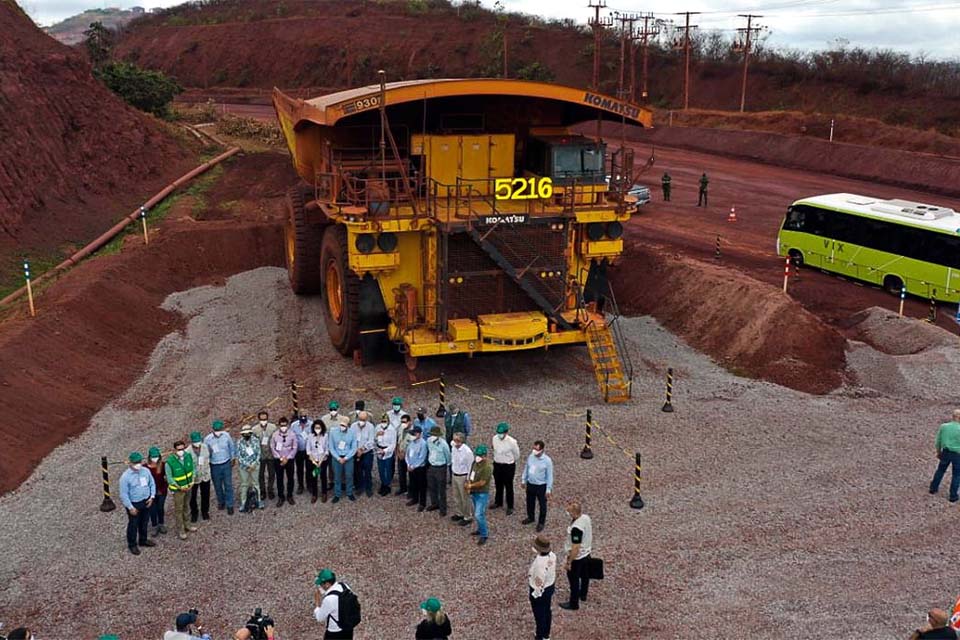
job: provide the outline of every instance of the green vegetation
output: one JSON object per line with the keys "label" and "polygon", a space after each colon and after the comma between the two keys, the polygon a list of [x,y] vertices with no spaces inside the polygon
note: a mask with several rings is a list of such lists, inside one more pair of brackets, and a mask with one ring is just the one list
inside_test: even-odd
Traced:
{"label": "green vegetation", "polygon": [[552,71],[539,62],[535,61],[518,68],[513,74],[517,79],[548,82],[554,80],[554,75]]}
{"label": "green vegetation", "polygon": [[109,62],[95,69],[94,75],[110,89],[133,107],[160,117],[166,117],[169,112],[169,106],[175,96],[183,91],[181,85],[173,79],[160,72],[143,69],[131,63],[123,62]]}
{"label": "green vegetation", "polygon": [[[6,261],[0,273],[0,300],[25,284],[23,268],[23,256],[15,256]],[[30,265],[31,279],[36,280],[39,276],[48,271],[64,260],[67,256],[61,252],[31,252],[25,255]]]}

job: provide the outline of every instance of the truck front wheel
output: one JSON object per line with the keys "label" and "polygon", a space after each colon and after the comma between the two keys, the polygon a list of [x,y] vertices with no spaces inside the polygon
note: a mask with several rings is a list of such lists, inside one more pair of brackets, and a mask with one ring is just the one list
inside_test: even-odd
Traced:
{"label": "truck front wheel", "polygon": [[326,325],[332,344],[341,354],[350,356],[359,345],[360,331],[359,303],[360,291],[360,280],[349,268],[346,230],[343,226],[334,224],[326,228],[322,238],[319,263]]}

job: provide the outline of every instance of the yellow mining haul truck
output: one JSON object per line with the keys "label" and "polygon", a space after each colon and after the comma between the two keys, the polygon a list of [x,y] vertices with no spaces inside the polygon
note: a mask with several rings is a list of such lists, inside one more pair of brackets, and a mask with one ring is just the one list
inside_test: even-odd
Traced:
{"label": "yellow mining haul truck", "polygon": [[285,253],[291,285],[297,294],[323,294],[326,325],[334,347],[361,362],[371,359],[383,345],[396,344],[412,370],[419,357],[542,349],[555,345],[587,343],[604,399],[613,402],[629,399],[632,371],[615,322],[618,313],[606,275],[607,266],[623,252],[623,226],[636,206],[629,191],[635,177],[632,152],[623,148],[608,155],[604,140],[574,133],[573,124],[595,121],[600,135],[603,119],[622,124],[651,126],[651,112],[639,106],[589,91],[545,83],[500,79],[448,79],[383,83],[300,101],[274,90],[273,102],[297,171],[305,183],[290,191]]}

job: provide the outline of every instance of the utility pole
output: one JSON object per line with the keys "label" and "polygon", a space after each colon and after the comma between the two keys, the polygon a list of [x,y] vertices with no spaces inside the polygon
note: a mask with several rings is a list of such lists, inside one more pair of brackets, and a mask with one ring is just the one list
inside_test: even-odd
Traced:
{"label": "utility pole", "polygon": [[[621,46],[620,57],[620,75],[618,87],[618,97],[633,100],[635,65],[635,46],[634,23],[639,19],[637,14],[616,12],[617,19],[620,23],[620,42]],[[625,78],[627,73],[627,63],[626,54],[629,45],[630,74],[629,79],[629,89]]]}
{"label": "utility pole", "polygon": [[680,12],[675,15],[685,15],[685,26],[682,28],[684,32],[682,45],[675,41],[674,44],[674,49],[683,49],[685,58],[684,65],[683,96],[683,110],[689,109],[689,77],[690,55],[691,46],[690,45],[690,30],[698,25],[690,25],[690,19],[691,15],[699,15],[699,12]]}
{"label": "utility pole", "polygon": [[595,16],[589,22],[594,34],[594,53],[593,66],[592,89],[599,92],[600,86],[599,80],[600,74],[600,49],[602,29],[605,27],[612,26],[613,22],[612,18],[607,17],[602,19],[600,17],[600,10],[606,8],[606,0],[589,0],[588,7],[594,9]]}
{"label": "utility pole", "polygon": [[503,62],[503,77],[504,79],[508,78],[508,48],[507,29],[505,24],[502,32]]}
{"label": "utility pole", "polygon": [[742,83],[740,106],[740,112],[744,112],[748,72],[748,64],[754,38],[752,37],[764,28],[760,26],[753,27],[752,22],[754,18],[760,18],[764,16],[753,14],[740,14],[738,17],[746,18],[747,24],[746,28],[738,28],[739,39],[734,46],[734,51],[738,52],[742,51],[744,56],[743,60]]}
{"label": "utility pole", "polygon": [[[649,96],[648,89],[648,67],[649,37],[658,37],[663,21],[654,19],[653,14],[649,13],[642,16],[644,22],[642,31],[637,34],[641,42],[642,54],[642,68],[641,97],[644,102],[647,102]],[[633,79],[635,76],[633,56],[631,59],[631,98],[634,102],[637,98],[633,86]]]}

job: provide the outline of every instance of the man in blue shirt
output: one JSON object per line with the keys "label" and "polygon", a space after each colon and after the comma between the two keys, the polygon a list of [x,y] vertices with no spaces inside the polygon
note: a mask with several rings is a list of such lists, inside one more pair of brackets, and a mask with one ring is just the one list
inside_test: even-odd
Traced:
{"label": "man in blue shirt", "polygon": [[297,439],[297,452],[294,460],[297,484],[297,489],[296,494],[301,495],[304,491],[306,460],[306,445],[313,421],[304,415],[300,414],[299,416],[295,415],[291,424],[292,430]]}
{"label": "man in blue shirt", "polygon": [[413,420],[413,426],[419,426],[424,434],[430,434],[433,427],[437,426],[436,420],[426,415],[425,408],[419,407],[416,412],[416,416]]}
{"label": "man in blue shirt", "polygon": [[343,491],[341,483],[345,483],[347,495],[351,501],[355,501],[353,481],[353,459],[357,451],[357,441],[356,432],[349,428],[350,416],[344,415],[339,418],[338,427],[328,434],[330,455],[334,473],[334,494],[333,503],[339,502]]}
{"label": "man in blue shirt", "polygon": [[529,524],[534,522],[535,502],[539,503],[540,511],[535,530],[539,532],[544,530],[548,497],[552,494],[553,484],[553,461],[544,452],[545,443],[541,440],[536,440],[533,445],[533,449],[526,462],[522,475],[521,484],[526,487],[526,499],[527,517],[521,524]]}
{"label": "man in blue shirt", "polygon": [[236,460],[236,448],[232,437],[224,431],[224,424],[222,420],[216,420],[212,422],[213,433],[207,435],[203,441],[209,452],[211,477],[218,502],[218,509],[222,510],[226,507],[228,515],[234,515],[234,495],[232,477],[232,468]]}
{"label": "man in blue shirt", "polygon": [[451,461],[451,452],[450,447],[443,437],[443,429],[435,424],[430,432],[430,436],[427,443],[428,451],[428,460],[427,481],[431,504],[427,511],[439,510],[441,516],[445,518],[447,510],[447,478]]}
{"label": "man in blue shirt", "polygon": [[411,429],[412,440],[407,445],[405,457],[407,469],[409,476],[408,506],[418,505],[418,511],[423,512],[426,507],[426,499],[427,487],[426,483],[427,471],[426,467],[428,454],[427,443],[423,440],[421,427],[416,426]]}
{"label": "man in blue shirt", "polygon": [[122,473],[119,483],[119,489],[120,499],[128,514],[128,520],[126,534],[128,548],[133,555],[140,555],[139,546],[152,547],[156,543],[148,539],[149,510],[153,503],[156,493],[156,484],[149,470],[145,469],[142,464],[143,458],[141,453],[132,451],[129,455],[129,468]]}

